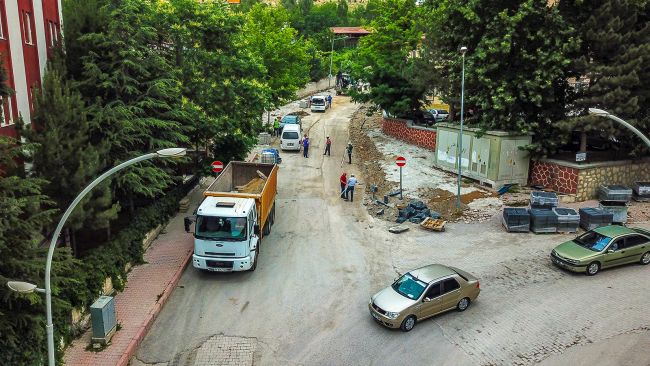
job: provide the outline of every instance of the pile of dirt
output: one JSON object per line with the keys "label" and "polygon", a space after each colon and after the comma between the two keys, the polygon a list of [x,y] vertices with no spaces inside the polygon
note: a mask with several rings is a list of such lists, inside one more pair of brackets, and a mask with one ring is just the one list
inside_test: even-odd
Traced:
{"label": "pile of dirt", "polygon": [[[385,156],[380,152],[367,134],[368,130],[381,129],[382,117],[377,113],[367,116],[368,106],[362,106],[352,117],[350,125],[350,138],[354,146],[353,159],[362,170],[361,174],[365,183],[366,197],[372,197],[371,185],[377,186],[376,199],[382,200],[385,195],[399,190],[399,183],[387,181],[385,173],[379,163],[386,160]],[[445,220],[452,221],[462,220],[469,221],[482,221],[490,217],[491,213],[485,214],[468,208],[467,205],[478,199],[497,196],[496,193],[482,189],[461,195],[462,209],[456,208],[456,195],[445,190],[439,189],[420,190],[417,194],[431,210],[440,213]],[[399,211],[397,207],[387,207],[370,200],[364,203],[372,216],[382,216],[385,220],[393,221],[398,217]],[[402,201],[404,205],[415,197],[404,195]],[[399,202],[398,196],[389,197],[389,202],[394,203]]]}
{"label": "pile of dirt", "polygon": [[308,116],[311,114],[305,111],[301,110],[300,111],[296,111],[288,113],[287,115],[295,115],[305,117],[303,116]]}
{"label": "pile of dirt", "polygon": [[254,178],[245,185],[235,187],[238,192],[243,193],[252,193],[257,194],[261,193],[264,186],[265,182],[263,179],[259,178]]}

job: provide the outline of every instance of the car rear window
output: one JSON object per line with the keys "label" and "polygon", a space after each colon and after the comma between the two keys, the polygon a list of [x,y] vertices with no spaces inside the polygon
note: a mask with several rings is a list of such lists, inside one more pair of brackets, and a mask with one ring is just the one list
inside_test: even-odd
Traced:
{"label": "car rear window", "polygon": [[466,281],[469,282],[469,279],[467,278],[462,274],[458,271],[454,270],[455,273]]}
{"label": "car rear window", "polygon": [[282,134],[282,138],[285,139],[299,139],[299,134],[296,132],[285,132]]}
{"label": "car rear window", "polygon": [[325,103],[324,99],[316,98],[314,99],[312,99],[312,104],[315,105],[319,106],[321,105],[325,105]]}
{"label": "car rear window", "polygon": [[287,116],[285,116],[282,121],[282,122],[287,123],[296,123],[297,119],[297,116],[291,115]]}

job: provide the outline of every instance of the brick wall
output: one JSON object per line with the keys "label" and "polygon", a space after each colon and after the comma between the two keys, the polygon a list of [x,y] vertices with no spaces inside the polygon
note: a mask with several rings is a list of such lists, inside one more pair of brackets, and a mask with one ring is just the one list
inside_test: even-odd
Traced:
{"label": "brick wall", "polygon": [[577,202],[596,198],[599,185],[607,185],[620,184],[630,187],[637,181],[650,181],[650,161],[616,161],[588,164],[581,166],[569,162],[538,160],[531,160],[528,185],[541,185],[561,193],[574,194]]}
{"label": "brick wall", "polygon": [[435,129],[416,126],[412,126],[412,122],[405,120],[389,118],[383,118],[382,129],[384,134],[392,136],[412,144],[434,151],[436,147],[436,131]]}
{"label": "brick wall", "polygon": [[550,188],[558,192],[568,194],[577,194],[578,179],[579,173],[578,169],[560,165],[556,163],[536,160],[531,161],[529,176],[529,185],[542,185],[547,188]]}

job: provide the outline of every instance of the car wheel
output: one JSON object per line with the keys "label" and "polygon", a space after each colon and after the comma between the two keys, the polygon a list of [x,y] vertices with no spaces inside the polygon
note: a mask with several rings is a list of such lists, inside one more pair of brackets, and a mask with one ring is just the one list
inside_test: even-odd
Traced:
{"label": "car wheel", "polygon": [[642,265],[646,265],[650,264],[650,250],[649,252],[645,252],[641,257],[640,262]]}
{"label": "car wheel", "polygon": [[416,321],[416,317],[412,315],[411,315],[407,317],[406,317],[401,324],[400,329],[405,332],[409,332],[410,331],[414,328]]}
{"label": "car wheel", "polygon": [[457,309],[459,312],[463,312],[464,311],[469,307],[470,303],[470,299],[466,297],[460,300],[457,305]]}
{"label": "car wheel", "polygon": [[267,217],[267,221],[264,227],[263,232],[263,233],[265,236],[270,234],[271,230],[270,225],[270,219],[269,221]]}
{"label": "car wheel", "polygon": [[600,264],[597,262],[592,262],[587,266],[586,273],[588,276],[592,276],[598,273],[600,269]]}

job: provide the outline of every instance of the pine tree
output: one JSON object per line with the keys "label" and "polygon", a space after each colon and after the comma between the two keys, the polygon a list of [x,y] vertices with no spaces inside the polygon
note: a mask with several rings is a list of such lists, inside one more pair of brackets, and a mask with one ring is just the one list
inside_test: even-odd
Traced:
{"label": "pine tree", "polygon": [[586,135],[590,130],[605,136],[613,136],[621,142],[620,147],[627,149],[632,149],[639,144],[635,138],[628,138],[631,132],[609,120],[601,117],[587,115],[588,108],[594,107],[603,109],[633,124],[638,124],[647,114],[647,105],[650,88],[647,81],[650,59],[650,26],[647,20],[648,2],[641,2],[630,0],[608,0],[588,1],[566,0],[559,3],[562,13],[576,28],[581,41],[581,47],[575,55],[571,70],[574,77],[584,79],[586,85],[575,90],[575,99],[572,104],[573,111],[580,116],[567,121],[569,128],[577,128],[583,131],[581,150],[586,152]]}
{"label": "pine tree", "polygon": [[[110,20],[105,30],[83,35],[78,39],[92,51],[82,57],[84,70],[83,78],[80,82],[82,94],[91,101],[97,101],[96,110],[91,114],[94,124],[91,129],[91,144],[105,143],[109,146],[107,166],[113,166],[131,158],[163,148],[182,145],[187,139],[181,128],[177,107],[181,102],[180,84],[172,66],[163,56],[157,30],[152,26],[157,15],[152,11],[152,4],[135,0],[124,0],[115,5],[106,5],[102,10],[110,13]],[[173,181],[173,176],[162,160],[144,162],[134,166],[114,179],[120,197],[128,202],[129,208],[133,213],[136,197],[153,197],[162,193]]]}
{"label": "pine tree", "polygon": [[[43,188],[43,193],[52,198],[62,213],[87,184],[102,173],[101,168],[106,164],[102,164],[107,149],[103,144],[94,145],[89,142],[89,126],[87,108],[79,93],[74,89],[70,81],[65,80],[65,66],[63,54],[57,51],[55,56],[49,64],[44,77],[41,91],[35,94],[34,103],[35,109],[32,115],[32,128],[23,132],[29,141],[34,143],[38,146],[32,158],[33,165],[32,174],[49,182]],[[74,249],[76,241],[74,233],[82,227],[89,230],[108,228],[111,220],[116,218],[119,206],[113,203],[112,195],[109,184],[105,183],[94,189],[88,197],[78,205],[66,223]]]}

